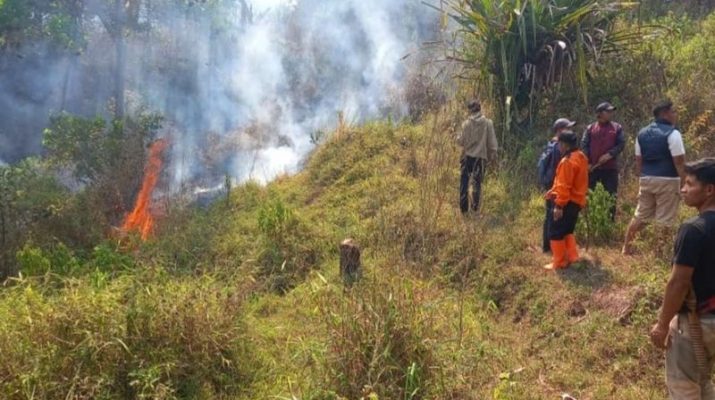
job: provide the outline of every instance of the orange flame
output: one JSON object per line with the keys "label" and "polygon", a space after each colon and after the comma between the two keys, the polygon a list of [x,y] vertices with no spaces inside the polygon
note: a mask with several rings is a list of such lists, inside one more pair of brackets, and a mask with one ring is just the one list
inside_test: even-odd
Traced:
{"label": "orange flame", "polygon": [[126,216],[122,229],[125,232],[133,231],[138,231],[141,235],[142,240],[147,240],[153,231],[154,219],[150,210],[152,195],[158,181],[163,165],[163,152],[169,143],[165,140],[161,139],[154,142],[150,147],[148,163],[145,168],[143,184],[136,200],[135,206],[131,213]]}

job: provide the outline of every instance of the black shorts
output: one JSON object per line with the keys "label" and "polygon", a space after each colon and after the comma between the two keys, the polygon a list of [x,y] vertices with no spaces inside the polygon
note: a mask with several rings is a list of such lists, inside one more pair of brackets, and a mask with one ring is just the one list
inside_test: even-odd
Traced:
{"label": "black shorts", "polygon": [[550,240],[563,240],[566,236],[574,233],[577,224],[578,218],[581,208],[577,203],[569,202],[563,209],[563,215],[561,219],[553,221],[552,222],[550,230]]}

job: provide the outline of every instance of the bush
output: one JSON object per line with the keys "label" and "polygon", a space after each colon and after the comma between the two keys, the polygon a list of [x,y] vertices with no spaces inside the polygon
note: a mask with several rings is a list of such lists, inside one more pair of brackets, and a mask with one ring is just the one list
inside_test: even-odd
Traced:
{"label": "bush", "polygon": [[189,280],[173,280],[161,274],[149,272],[132,280],[126,278],[117,280],[98,290],[84,279],[65,282],[66,288],[55,294],[44,294],[28,283],[19,285],[2,293],[0,305],[0,351],[3,361],[0,365],[0,397],[11,400],[28,398],[57,399],[101,398],[106,399],[133,398],[145,399],[208,398],[240,392],[251,382],[256,363],[245,338],[241,304],[231,290],[207,277]]}
{"label": "bush", "polygon": [[585,238],[596,243],[607,243],[613,240],[617,233],[618,229],[611,216],[612,211],[616,203],[616,198],[607,192],[600,182],[594,190],[589,190],[587,208],[579,219],[577,230],[579,237]]}
{"label": "bush", "polygon": [[266,280],[266,286],[271,290],[282,293],[291,289],[313,268],[317,266],[320,260],[320,246],[315,239],[315,235],[302,220],[297,217],[279,198],[265,204],[258,210],[258,224],[261,235],[261,244],[259,248],[259,275]]}
{"label": "bush", "polygon": [[51,223],[63,209],[67,193],[47,170],[45,165],[36,159],[28,159],[14,166],[0,166],[0,280],[17,273],[18,269],[16,256],[18,251],[23,248],[25,242],[31,239],[39,245],[51,242],[54,232],[55,225]]}

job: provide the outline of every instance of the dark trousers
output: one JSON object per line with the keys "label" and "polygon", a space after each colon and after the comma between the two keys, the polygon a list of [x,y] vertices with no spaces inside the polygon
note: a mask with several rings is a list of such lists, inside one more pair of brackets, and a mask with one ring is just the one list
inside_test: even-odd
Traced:
{"label": "dark trousers", "polygon": [[[467,213],[470,209],[475,212],[479,210],[481,194],[481,188],[484,177],[485,163],[485,159],[464,156],[461,161],[460,203],[461,213]],[[469,190],[470,182],[472,185],[472,191],[471,208],[469,198]]]}
{"label": "dark trousers", "polygon": [[545,206],[546,210],[544,223],[543,226],[543,236],[542,234],[543,241],[542,248],[545,253],[551,251],[550,242],[550,237],[551,225],[553,222],[553,211],[554,203],[550,200],[546,200]]}
{"label": "dark trousers", "polygon": [[581,207],[575,203],[569,202],[563,209],[563,216],[558,220],[551,220],[553,221],[550,227],[550,240],[564,240],[565,237],[575,232],[579,214],[581,210]]}
{"label": "dark trousers", "polygon": [[618,170],[612,169],[596,169],[590,173],[589,180],[589,189],[594,190],[599,182],[601,183],[606,191],[614,197],[614,204],[611,210],[611,219],[615,221],[616,211],[615,199],[617,198],[617,195],[619,183],[619,175]]}

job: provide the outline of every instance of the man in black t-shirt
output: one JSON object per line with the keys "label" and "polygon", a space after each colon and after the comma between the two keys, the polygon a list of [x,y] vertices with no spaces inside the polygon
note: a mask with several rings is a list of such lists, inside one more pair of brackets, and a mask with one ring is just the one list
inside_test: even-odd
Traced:
{"label": "man in black t-shirt", "polygon": [[686,165],[686,180],[681,192],[685,204],[698,210],[700,215],[682,224],[676,240],[672,273],[666,288],[663,303],[657,324],[652,328],[650,335],[652,341],[657,347],[666,348],[666,382],[671,399],[715,399],[715,392],[710,377],[715,358],[715,158],[708,158]]}

